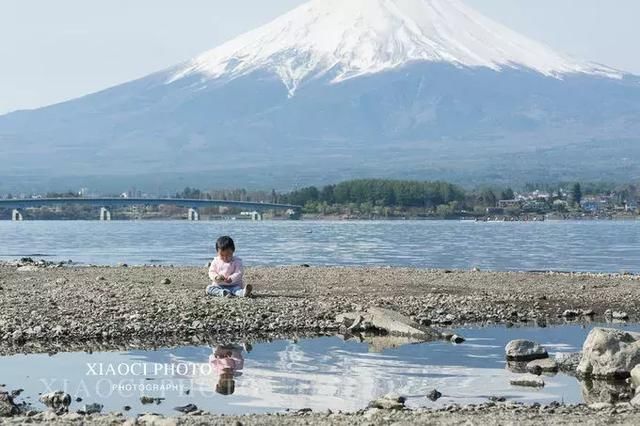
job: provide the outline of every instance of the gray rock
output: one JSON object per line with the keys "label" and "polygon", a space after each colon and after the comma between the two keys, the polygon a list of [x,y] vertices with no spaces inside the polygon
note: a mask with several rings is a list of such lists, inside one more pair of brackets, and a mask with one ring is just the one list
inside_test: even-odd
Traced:
{"label": "gray rock", "polygon": [[631,379],[630,380],[633,388],[636,389],[640,388],[640,364],[638,364],[631,370],[630,375]]}
{"label": "gray rock", "polygon": [[630,401],[631,405],[638,407],[640,407],[640,392],[638,391],[636,391],[636,394],[634,398]]}
{"label": "gray rock", "polygon": [[516,361],[529,361],[531,360],[548,358],[548,353],[545,348],[534,342],[520,339],[521,340],[514,340],[508,343],[505,349],[507,360]]}
{"label": "gray rock", "polygon": [[160,415],[156,414],[144,414],[137,418],[136,424],[144,425],[157,426],[177,426],[178,420],[174,418],[166,418]]}
{"label": "gray rock", "polygon": [[456,335],[454,334],[449,340],[452,342],[456,344],[460,344],[464,342],[465,342],[465,340],[462,336]]}
{"label": "gray rock", "polygon": [[405,405],[406,398],[395,394],[388,394],[383,397],[370,402],[369,404],[369,408],[375,408],[387,410],[400,410],[404,409]]}
{"label": "gray rock", "polygon": [[515,378],[510,380],[510,384],[513,386],[531,387],[535,387],[537,388],[546,386],[544,380],[538,376],[530,375],[523,375],[525,376]]}
{"label": "gray rock", "polygon": [[576,353],[556,353],[555,360],[558,365],[559,370],[566,373],[575,374],[582,357],[582,353],[578,352]]}
{"label": "gray rock", "polygon": [[563,311],[562,317],[567,318],[573,318],[577,317],[581,315],[581,311],[577,310],[568,310],[570,309]]}
{"label": "gray rock", "polygon": [[555,373],[559,371],[559,367],[557,362],[553,359],[549,358],[541,359],[535,360],[528,362],[526,368],[528,372],[534,374],[538,375],[542,373]]}
{"label": "gray rock", "polygon": [[160,404],[164,399],[165,398],[153,397],[145,396],[143,395],[140,399],[140,401],[143,405],[156,403],[154,404]]}
{"label": "gray rock", "polygon": [[0,418],[5,417],[10,417],[19,414],[20,411],[18,406],[14,402],[12,396],[5,392],[0,392]]}
{"label": "gray rock", "polygon": [[589,408],[595,411],[599,411],[601,410],[613,408],[614,405],[612,403],[604,402],[597,402],[588,405]]}
{"label": "gray rock", "polygon": [[371,307],[366,312],[344,313],[336,316],[336,322],[344,325],[350,327],[358,321],[363,324],[369,323],[376,329],[385,331],[393,335],[397,335],[417,337],[426,340],[435,340],[440,338],[440,334],[434,330],[423,326],[412,320],[408,317],[392,310],[375,307]]}
{"label": "gray rock", "polygon": [[42,403],[52,408],[67,407],[71,404],[71,396],[63,391],[54,391],[41,395],[39,399]]}
{"label": "gray rock", "polygon": [[589,334],[583,345],[583,355],[577,370],[580,376],[611,379],[630,377],[631,370],[640,363],[640,333],[634,333],[615,329],[595,328]]}
{"label": "gray rock", "polygon": [[188,414],[193,412],[198,411],[198,407],[195,405],[190,403],[184,406],[179,406],[174,408],[174,410],[184,413]]}
{"label": "gray rock", "polygon": [[626,312],[622,312],[614,311],[613,313],[612,311],[611,317],[614,319],[622,320],[626,320],[630,317],[629,316]]}
{"label": "gray rock", "polygon": [[433,389],[427,396],[428,399],[435,402],[436,401],[440,398],[442,397],[442,393],[435,389]]}
{"label": "gray rock", "polygon": [[93,403],[91,404],[85,404],[81,411],[88,415],[101,412],[103,408],[103,404]]}
{"label": "gray rock", "polygon": [[168,278],[164,278],[161,280],[161,284],[166,285],[171,284],[171,280]]}

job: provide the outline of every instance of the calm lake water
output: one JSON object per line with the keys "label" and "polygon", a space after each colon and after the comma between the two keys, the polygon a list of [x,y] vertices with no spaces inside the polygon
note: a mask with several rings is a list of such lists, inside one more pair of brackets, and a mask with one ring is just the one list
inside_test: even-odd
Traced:
{"label": "calm lake water", "polygon": [[[45,408],[38,400],[38,393],[62,390],[84,401],[71,404],[70,411],[81,409],[84,404],[98,402],[104,405],[104,411],[121,411],[126,404],[131,407],[130,415],[146,412],[175,414],[174,407],[193,403],[206,411],[229,414],[276,412],[288,409],[341,410],[354,411],[365,407],[369,401],[391,392],[406,396],[410,407],[435,407],[457,403],[461,404],[486,402],[491,395],[529,404],[536,402],[592,403],[606,397],[605,384],[579,382],[576,378],[563,374],[543,376],[546,386],[539,389],[511,386],[509,380],[520,375],[506,368],[504,348],[508,341],[518,338],[531,339],[544,345],[550,353],[578,351],[592,326],[571,325],[545,328],[472,328],[456,330],[468,340],[459,346],[443,342],[412,344],[385,349],[354,340],[344,341],[338,337],[325,337],[295,341],[278,341],[249,345],[241,343],[208,347],[186,347],[148,351],[88,353],[61,353],[54,355],[19,355],[0,357],[0,369],[6,390],[24,388],[19,400],[30,402],[36,410]],[[158,405],[143,405],[139,399],[143,396],[166,398]],[[215,353],[222,357],[228,353],[231,359],[219,367],[209,359]],[[444,395],[438,402],[431,402],[425,397],[434,387]],[[639,330],[639,325],[616,325],[627,330]]]}
{"label": "calm lake water", "polygon": [[544,270],[640,273],[640,221],[594,221],[576,222],[560,221],[501,223],[483,223],[448,221],[374,221],[365,222],[293,221],[216,221],[212,222],[154,221],[34,221],[16,222],[2,221],[0,225],[0,260],[10,260],[25,256],[55,260],[70,260],[84,264],[151,264],[202,265],[213,256],[213,245],[217,236],[227,234],[234,237],[239,255],[249,265],[373,265],[408,266],[424,268],[478,268],[493,270]]}

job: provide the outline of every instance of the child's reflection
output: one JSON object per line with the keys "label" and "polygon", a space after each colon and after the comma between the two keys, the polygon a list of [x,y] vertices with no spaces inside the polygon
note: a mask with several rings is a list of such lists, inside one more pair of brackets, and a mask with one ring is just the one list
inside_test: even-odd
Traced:
{"label": "child's reflection", "polygon": [[218,382],[216,385],[216,392],[223,395],[230,395],[234,393],[235,389],[235,377],[240,376],[244,365],[244,359],[242,353],[245,348],[250,352],[250,347],[231,344],[229,345],[221,345],[213,349],[213,354],[209,356],[209,361],[219,376]]}

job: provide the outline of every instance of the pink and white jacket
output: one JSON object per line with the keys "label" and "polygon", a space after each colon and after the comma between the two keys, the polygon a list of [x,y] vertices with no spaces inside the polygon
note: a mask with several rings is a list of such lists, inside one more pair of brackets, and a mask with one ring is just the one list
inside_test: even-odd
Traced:
{"label": "pink and white jacket", "polygon": [[[233,257],[231,261],[227,263],[223,261],[217,256],[216,256],[211,263],[209,270],[209,276],[213,283],[222,286],[243,286],[243,269],[242,260],[237,257]],[[231,278],[232,283],[218,282],[215,281],[215,276],[221,275],[227,278]]]}

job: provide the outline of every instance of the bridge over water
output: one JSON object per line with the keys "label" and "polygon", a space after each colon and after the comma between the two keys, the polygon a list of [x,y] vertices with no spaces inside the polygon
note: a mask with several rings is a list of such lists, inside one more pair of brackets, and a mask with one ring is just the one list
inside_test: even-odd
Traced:
{"label": "bridge over water", "polygon": [[0,209],[12,209],[12,220],[17,221],[23,220],[23,210],[29,208],[72,205],[90,206],[100,208],[100,220],[111,220],[111,210],[118,207],[137,206],[148,206],[171,205],[188,209],[188,220],[199,220],[198,208],[219,207],[230,207],[248,211],[247,214],[251,215],[253,220],[262,220],[262,213],[266,210],[287,210],[291,215],[301,212],[302,206],[283,204],[250,202],[240,201],[160,198],[33,198],[31,199],[12,199],[0,200]]}

